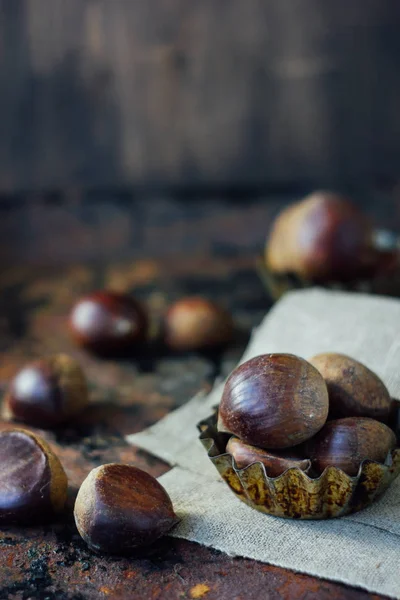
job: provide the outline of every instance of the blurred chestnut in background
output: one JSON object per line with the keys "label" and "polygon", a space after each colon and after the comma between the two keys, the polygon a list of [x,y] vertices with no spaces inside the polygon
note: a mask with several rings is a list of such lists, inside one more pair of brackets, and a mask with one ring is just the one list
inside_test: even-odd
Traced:
{"label": "blurred chestnut in background", "polygon": [[180,300],[171,305],[166,314],[164,324],[165,343],[171,348],[178,351],[191,350],[201,350],[209,348],[222,346],[230,341],[233,336],[233,322],[231,316],[222,308],[213,302],[201,297],[188,297]]}
{"label": "blurred chestnut in background", "polygon": [[153,476],[133,466],[113,463],[100,466],[92,470],[82,484],[77,496],[74,509],[75,523],[80,534],[91,550],[117,554],[124,554],[132,552],[138,547],[147,546],[166,533],[178,520],[174,512],[172,503],[166,491]]}
{"label": "blurred chestnut in background", "polygon": [[377,375],[361,363],[348,356],[337,353],[321,353],[308,360],[320,372],[327,384],[329,396],[329,417],[369,417],[386,423],[389,422],[394,413],[395,405],[385,385]]}
{"label": "blurred chestnut in background", "polygon": [[69,321],[72,334],[77,343],[89,350],[101,354],[110,354],[124,352],[134,348],[146,339],[148,330],[148,317],[140,303],[134,298],[125,294],[108,291],[99,291],[80,298],[72,308]]}
{"label": "blurred chestnut in background", "polygon": [[258,356],[244,363],[235,369],[228,378],[224,388],[219,408],[218,423],[218,431],[233,434],[243,441],[255,446],[272,449],[292,447],[310,438],[320,430],[326,421],[328,414],[328,391],[324,380],[316,368],[303,359],[294,355],[277,353]]}
{"label": "blurred chestnut in background", "polygon": [[306,450],[312,460],[312,464],[318,473],[322,473],[326,467],[333,466],[341,469],[349,475],[353,476],[357,475],[361,462],[366,459],[382,463],[384,462],[389,452],[396,447],[396,437],[393,431],[384,424],[373,419],[358,417],[347,418],[329,421],[316,436],[306,443]]}
{"label": "blurred chestnut in background", "polygon": [[84,409],[88,402],[88,390],[85,376],[78,362],[66,354],[59,354],[34,361],[26,365],[19,371],[11,382],[6,393],[4,410],[5,416],[10,417],[37,427],[50,428],[62,424]]}
{"label": "blurred chestnut in background", "polygon": [[232,455],[238,468],[242,469],[256,462],[261,462],[266,468],[266,472],[269,477],[276,477],[280,475],[288,469],[296,467],[307,473],[311,466],[311,461],[303,457],[296,455],[295,449],[287,450],[282,450],[278,452],[272,452],[248,444],[235,437],[231,437],[226,447],[226,452]]}
{"label": "blurred chestnut in background", "polygon": [[46,522],[56,513],[62,510],[66,501],[68,484],[66,475],[60,462],[48,445],[42,438],[28,431],[21,429],[12,429],[0,432],[0,524],[20,523],[29,524]]}
{"label": "blurred chestnut in background", "polygon": [[279,274],[293,274],[303,279],[318,281],[346,281],[350,279],[370,276],[376,268],[380,254],[374,246],[372,225],[362,211],[343,196],[328,191],[317,191],[282,211],[275,220],[266,245],[265,258],[267,267],[273,272]]}

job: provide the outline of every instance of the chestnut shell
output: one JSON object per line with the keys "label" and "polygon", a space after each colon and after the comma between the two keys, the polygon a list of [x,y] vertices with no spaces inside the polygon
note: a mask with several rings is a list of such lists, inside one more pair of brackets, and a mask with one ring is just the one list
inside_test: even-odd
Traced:
{"label": "chestnut shell", "polygon": [[309,363],[303,359],[291,354],[267,354],[252,358],[235,369],[229,377],[225,385],[219,409],[218,427],[219,431],[233,434],[243,441],[255,446],[272,449],[292,447],[305,441],[317,433],[325,423],[328,415],[328,393],[326,385],[320,373]]}
{"label": "chestnut shell", "polygon": [[17,428],[0,431],[0,524],[20,523],[29,524],[46,522],[56,513],[62,510],[66,501],[68,484],[66,475],[59,460],[42,438],[26,430]]}
{"label": "chestnut shell", "polygon": [[265,257],[267,267],[276,273],[292,273],[302,278],[317,281],[335,280],[344,281],[365,275],[375,268],[378,255],[372,244],[372,227],[365,215],[348,199],[336,193],[325,191],[316,191],[300,201],[283,210],[275,220],[266,244]]}
{"label": "chestnut shell", "polygon": [[74,509],[75,522],[79,533],[90,548],[97,552],[105,552],[113,554],[124,554],[133,552],[137,547],[146,546],[152,543],[167,532],[177,521],[170,498],[165,490],[153,476],[131,465],[111,463],[93,469],[82,484],[77,496]]}
{"label": "chestnut shell", "polygon": [[38,427],[47,428],[55,427],[69,420],[85,408],[89,401],[87,384],[85,376],[78,362],[68,355],[62,354],[43,358],[27,364],[18,372],[9,385],[5,398],[5,406],[4,413],[6,417],[13,417],[18,420]]}
{"label": "chestnut shell", "polygon": [[205,298],[193,296],[180,299],[169,307],[164,320],[164,335],[165,343],[171,348],[178,351],[197,350],[223,346],[231,340],[233,335],[233,321],[229,313],[217,304]]}
{"label": "chestnut shell", "polygon": [[323,377],[328,387],[329,399],[329,418],[352,417],[368,417],[387,423],[393,414],[395,405],[385,385],[377,375],[360,362],[348,356],[337,353],[322,353],[310,358],[309,362],[315,366]]}
{"label": "chestnut shell", "polygon": [[369,459],[383,464],[388,454],[396,445],[396,437],[393,431],[383,423],[372,419],[360,417],[349,417],[327,422],[318,434],[306,443],[306,451],[311,458],[313,467],[317,472],[322,473],[326,468],[331,466],[342,469],[346,474],[356,476],[363,460]]}
{"label": "chestnut shell", "polygon": [[238,468],[242,469],[256,462],[260,462],[265,466],[268,477],[276,477],[280,475],[289,468],[297,467],[303,471],[308,472],[311,466],[311,461],[306,458],[296,455],[293,449],[287,451],[284,450],[272,452],[248,444],[235,437],[231,437],[226,446],[226,451],[232,455]]}
{"label": "chestnut shell", "polygon": [[126,294],[109,291],[97,291],[82,297],[76,302],[71,311],[69,321],[71,333],[77,343],[93,352],[106,355],[124,353],[134,348],[146,339],[148,331],[148,317],[141,304],[134,298]]}

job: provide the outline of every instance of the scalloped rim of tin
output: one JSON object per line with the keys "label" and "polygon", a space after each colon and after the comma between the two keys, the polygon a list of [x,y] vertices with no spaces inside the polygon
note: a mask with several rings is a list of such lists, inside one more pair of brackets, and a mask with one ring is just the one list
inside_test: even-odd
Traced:
{"label": "scalloped rim of tin", "polygon": [[285,292],[318,286],[337,291],[348,291],[386,295],[398,297],[400,294],[400,265],[397,270],[375,274],[368,278],[364,277],[352,279],[345,281],[328,280],[324,282],[317,282],[310,279],[303,278],[293,273],[287,272],[277,273],[271,270],[265,262],[265,258],[261,254],[256,260],[256,270],[263,285],[273,300],[278,300]]}
{"label": "scalloped rim of tin", "polygon": [[[238,468],[232,455],[228,452],[220,452],[214,436],[218,434],[216,427],[218,407],[215,407],[213,414],[197,423],[197,427],[200,432],[199,438],[205,449],[210,460],[236,496],[250,506],[255,509],[265,513],[288,518],[313,519],[320,519],[338,517],[361,510],[369,505],[387,489],[400,474],[400,445],[388,453],[385,463],[380,463],[366,458],[360,463],[358,474],[354,476],[349,475],[339,468],[334,466],[326,467],[322,473],[316,477],[312,477],[306,472],[297,467],[290,467],[276,477],[268,477],[264,463],[256,461],[241,469]],[[264,483],[273,489],[278,485],[287,483],[292,475],[310,487],[309,494],[315,493],[310,488],[314,488],[332,485],[332,477],[347,485],[349,491],[343,502],[336,511],[327,514],[317,513],[307,513],[300,510],[288,511],[296,514],[279,514],[280,504],[276,505],[275,509],[253,501],[249,495],[243,481],[256,470],[261,470],[265,482],[260,482],[257,477],[251,485]],[[223,472],[218,467],[218,463],[225,460],[229,462],[229,466],[237,477],[246,495],[246,499],[238,489],[229,484]],[[365,488],[365,498],[357,504],[351,504],[351,500],[361,485]],[[374,478],[374,470],[380,472],[381,477],[374,489],[373,484],[377,482],[376,473]],[[214,426],[215,433],[211,432]],[[221,434],[227,436],[230,434]]]}

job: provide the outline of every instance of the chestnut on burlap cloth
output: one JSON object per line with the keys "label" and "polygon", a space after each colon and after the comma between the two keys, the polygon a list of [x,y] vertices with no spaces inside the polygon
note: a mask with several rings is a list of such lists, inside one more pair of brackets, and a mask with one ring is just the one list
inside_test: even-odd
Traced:
{"label": "chestnut on burlap cloth", "polygon": [[[238,500],[221,479],[198,439],[197,423],[212,413],[212,407],[219,403],[223,385],[219,383],[208,396],[199,395],[145,431],[129,436],[128,441],[160,457],[174,467],[159,479],[170,495],[182,522],[170,534],[175,537],[188,539],[233,555],[246,557],[298,571],[364,588],[370,591],[400,598],[400,476],[382,497],[364,510],[342,518],[319,521],[304,521],[276,518],[256,511]],[[345,353],[364,363],[381,377],[394,398],[400,397],[400,300],[375,296],[327,291],[317,288],[304,291],[291,292],[277,303],[254,333],[241,362],[260,354],[274,352],[286,352],[296,354],[307,359],[317,353],[328,351]]]}

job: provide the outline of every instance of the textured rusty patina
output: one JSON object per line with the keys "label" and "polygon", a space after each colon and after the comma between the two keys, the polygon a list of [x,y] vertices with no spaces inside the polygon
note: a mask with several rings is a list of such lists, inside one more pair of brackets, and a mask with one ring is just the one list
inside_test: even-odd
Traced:
{"label": "textured rusty patina", "polygon": [[[163,462],[125,443],[124,435],[144,428],[179,406],[200,389],[207,390],[216,373],[226,376],[237,363],[246,344],[247,336],[218,356],[168,354],[156,346],[141,356],[118,361],[98,360],[72,345],[66,326],[66,316],[76,298],[100,287],[133,292],[148,305],[155,322],[168,305],[185,294],[202,294],[228,306],[240,328],[249,332],[263,317],[270,304],[254,270],[254,258],[279,203],[275,200],[230,205],[218,201],[185,203],[165,199],[141,204],[130,199],[117,204],[113,197],[98,203],[75,199],[52,204],[30,197],[16,210],[2,211],[0,222],[0,256],[7,267],[0,270],[0,384],[1,390],[27,360],[63,350],[80,361],[90,382],[91,405],[72,425],[55,432],[33,430],[48,441],[66,469],[71,490],[65,515],[49,527],[3,528],[0,532],[0,598],[50,600],[127,600],[181,600],[202,593],[207,600],[258,600],[266,597],[276,600],[308,599],[329,600],[382,600],[382,596],[251,560],[233,557],[184,540],[166,538],[159,541],[151,554],[132,558],[93,555],[80,538],[72,519],[73,502],[78,488],[92,468],[115,461],[136,465],[157,477],[169,469]],[[382,220],[382,225],[399,222],[393,209],[392,219]],[[173,220],[164,220],[164,213],[175,215]],[[0,430],[14,426],[0,422]],[[238,477],[232,468],[231,477]]]}
{"label": "textured rusty patina", "polygon": [[210,459],[224,480],[236,496],[257,510],[279,517],[301,519],[322,519],[338,517],[361,510],[370,504],[388,488],[391,483],[400,473],[400,448],[394,449],[391,454],[391,464],[381,464],[366,459],[362,462],[357,476],[352,477],[335,467],[328,467],[318,478],[311,478],[297,467],[287,469],[283,474],[274,478],[267,476],[264,465],[260,462],[254,463],[243,469],[237,468],[234,459],[226,450],[223,438],[216,433],[217,412],[210,417],[199,423],[200,437]]}

